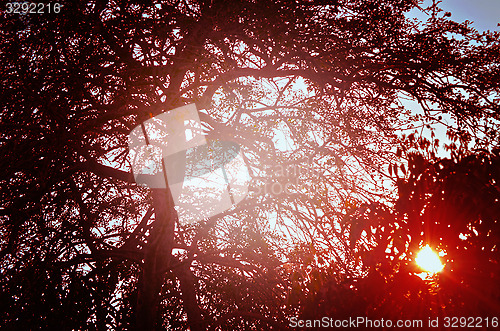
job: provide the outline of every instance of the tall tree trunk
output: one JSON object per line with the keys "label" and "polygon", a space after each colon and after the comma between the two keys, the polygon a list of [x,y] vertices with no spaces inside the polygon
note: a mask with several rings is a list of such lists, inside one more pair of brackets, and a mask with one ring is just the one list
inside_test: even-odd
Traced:
{"label": "tall tree trunk", "polygon": [[137,325],[139,330],[156,330],[162,327],[157,325],[158,317],[158,308],[160,301],[160,294],[164,276],[164,272],[169,269],[174,239],[174,230],[177,217],[177,214],[174,208],[174,203],[169,188],[165,189],[153,189],[153,202],[155,213],[155,220],[150,232],[145,250],[143,270],[139,284],[139,289],[137,307]]}
{"label": "tall tree trunk", "polygon": [[198,301],[196,295],[196,291],[195,287],[196,283],[195,279],[190,269],[190,265],[186,264],[187,265],[182,265],[174,269],[174,273],[180,282],[181,292],[183,303],[184,310],[186,311],[188,319],[188,323],[191,331],[202,331],[206,330],[206,328],[202,316],[201,311],[198,305]]}
{"label": "tall tree trunk", "polygon": [[[153,224],[146,248],[142,273],[139,285],[139,289],[137,307],[137,326],[139,330],[158,330],[162,327],[156,323],[159,319],[158,312],[161,288],[163,283],[165,271],[170,269],[172,257],[172,250],[174,242],[174,231],[178,216],[174,208],[174,202],[171,193],[169,189],[153,189],[153,203],[155,211],[155,220]],[[181,265],[173,270],[180,282],[181,289],[184,308],[187,314],[189,326],[191,331],[201,331],[205,330],[203,318],[199,307],[195,289],[196,282],[190,270],[190,265]]]}

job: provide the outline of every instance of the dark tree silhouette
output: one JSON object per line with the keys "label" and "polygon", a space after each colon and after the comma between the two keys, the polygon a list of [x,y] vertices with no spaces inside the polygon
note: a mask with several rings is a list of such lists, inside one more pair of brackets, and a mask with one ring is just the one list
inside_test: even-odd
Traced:
{"label": "dark tree silhouette", "polygon": [[[399,197],[395,206],[391,208],[377,203],[362,206],[353,213],[353,217],[367,233],[372,232],[375,240],[360,239],[365,245],[359,252],[367,272],[367,276],[360,279],[344,279],[340,281],[329,278],[311,295],[305,299],[307,303],[302,313],[303,318],[315,319],[327,316],[341,319],[347,316],[367,316],[372,319],[388,319],[395,320],[422,319],[426,324],[429,317],[441,318],[440,327],[444,327],[444,317],[457,317],[474,316],[474,320],[466,319],[465,325],[486,327],[498,326],[498,313],[500,309],[500,294],[498,290],[499,272],[498,268],[500,236],[499,222],[500,194],[498,183],[500,171],[499,149],[492,152],[480,151],[473,153],[462,151],[456,159],[426,160],[421,154],[413,152],[409,154],[409,172],[407,177],[398,180]],[[445,267],[443,271],[424,281],[416,275],[423,271],[414,263],[415,254],[424,243],[446,253],[444,257]],[[493,317],[497,318],[492,326],[491,321]],[[490,325],[485,323],[488,316]]]}
{"label": "dark tree silhouette", "polygon": [[[317,313],[321,295],[343,302],[345,293],[355,292],[368,297],[376,284],[395,284],[402,273],[388,255],[382,254],[392,238],[399,255],[419,245],[418,229],[425,227],[432,243],[440,243],[453,260],[440,289],[449,297],[462,285],[461,302],[469,300],[477,290],[487,302],[498,306],[498,292],[484,293],[498,279],[498,270],[485,267],[498,267],[498,260],[479,251],[497,256],[497,207],[498,203],[497,156],[485,152],[429,165],[433,155],[410,156],[409,178],[399,184],[399,200],[395,210],[382,205],[395,197],[388,183],[402,157],[398,150],[400,129],[407,124],[441,122],[444,112],[457,124],[448,130],[474,148],[490,149],[498,145],[499,33],[478,33],[466,25],[450,21],[434,7],[426,10],[432,14],[426,23],[413,22],[403,15],[416,5],[414,0],[338,1],[187,1],[63,1],[60,13],[30,14],[2,13],[0,25],[1,94],[0,133],[0,243],[1,325],[6,329],[151,329],[232,330],[286,328],[290,315]],[[197,105],[207,138],[231,140],[241,145],[251,177],[252,194],[234,208],[213,217],[186,224],[179,223],[170,190],[142,188],[134,182],[127,145],[127,135],[145,120],[191,102]],[[373,238],[363,237],[367,208],[387,214]],[[367,306],[356,306],[363,296],[354,296],[336,316],[345,316],[354,311],[371,311]],[[400,101],[403,95],[418,101],[424,112],[416,118]],[[385,307],[405,299],[407,293],[391,291]],[[478,279],[464,271],[466,261],[477,262]],[[272,137],[281,130],[286,143],[275,144]],[[468,244],[466,259],[460,262],[459,254]],[[403,234],[416,232],[407,246]],[[401,281],[412,282],[416,279],[407,272]],[[455,238],[458,232],[469,236],[465,242]],[[461,202],[464,209],[446,209]],[[400,264],[409,266],[409,252]],[[454,233],[442,227],[452,225]],[[425,309],[432,309],[422,298]]]}

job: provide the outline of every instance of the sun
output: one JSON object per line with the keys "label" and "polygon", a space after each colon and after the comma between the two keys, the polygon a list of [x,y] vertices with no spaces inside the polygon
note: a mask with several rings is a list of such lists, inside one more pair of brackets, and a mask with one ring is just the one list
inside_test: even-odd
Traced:
{"label": "sun", "polygon": [[434,274],[440,272],[444,267],[439,258],[438,254],[433,251],[427,244],[426,246],[419,251],[415,259],[416,264],[424,270],[425,272]]}

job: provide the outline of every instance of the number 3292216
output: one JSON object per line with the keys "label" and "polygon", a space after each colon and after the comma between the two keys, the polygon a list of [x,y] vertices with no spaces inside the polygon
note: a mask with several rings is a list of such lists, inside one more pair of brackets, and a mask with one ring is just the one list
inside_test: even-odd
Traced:
{"label": "number 3292216", "polygon": [[6,13],[21,14],[33,14],[54,13],[60,13],[62,6],[60,3],[45,3],[23,2],[10,2],[6,4]]}

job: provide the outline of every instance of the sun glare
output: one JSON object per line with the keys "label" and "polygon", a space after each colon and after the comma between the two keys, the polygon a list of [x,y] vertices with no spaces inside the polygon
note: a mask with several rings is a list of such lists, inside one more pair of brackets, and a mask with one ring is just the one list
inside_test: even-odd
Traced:
{"label": "sun glare", "polygon": [[415,259],[418,266],[422,268],[425,272],[430,273],[437,273],[441,271],[444,267],[439,258],[438,254],[431,249],[428,244],[420,250]]}

